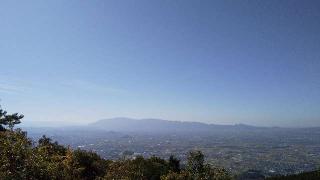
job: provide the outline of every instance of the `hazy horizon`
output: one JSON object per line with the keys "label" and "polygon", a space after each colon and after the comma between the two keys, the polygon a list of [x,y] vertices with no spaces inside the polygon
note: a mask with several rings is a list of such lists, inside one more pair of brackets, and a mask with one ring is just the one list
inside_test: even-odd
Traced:
{"label": "hazy horizon", "polygon": [[263,1],[142,1],[30,1],[24,2],[0,1],[0,61],[1,65],[0,78],[0,106],[11,113],[18,112],[25,115],[24,122],[39,122],[73,124],[84,124],[107,118],[120,117],[141,118],[153,118],[178,121],[192,121],[216,124],[245,124],[257,126],[308,127],[320,126],[320,1],[277,0]]}
{"label": "hazy horizon", "polygon": [[81,122],[75,122],[55,121],[36,121],[30,120],[22,121],[24,122],[18,126],[24,127],[33,128],[47,128],[76,127],[80,127],[85,126],[102,121],[107,120],[121,119],[125,119],[137,121],[146,120],[160,120],[166,122],[176,122],[183,123],[187,122],[194,123],[202,123],[208,125],[235,126],[239,125],[243,125],[255,127],[272,128],[319,128],[320,126],[297,125],[285,126],[262,125],[258,125],[242,123],[231,123],[227,124],[227,123],[223,124],[219,123],[215,123],[200,121],[195,121],[175,120],[169,119],[149,118],[141,118],[121,117],[112,117],[108,118],[103,118],[91,121]]}

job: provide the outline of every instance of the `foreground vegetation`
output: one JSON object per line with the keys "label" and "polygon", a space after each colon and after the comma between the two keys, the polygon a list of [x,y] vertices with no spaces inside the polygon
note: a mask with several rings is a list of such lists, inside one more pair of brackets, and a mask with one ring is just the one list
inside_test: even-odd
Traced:
{"label": "foreground vegetation", "polygon": [[189,153],[187,165],[183,168],[180,167],[180,161],[172,156],[167,160],[156,157],[146,159],[141,156],[139,156],[134,159],[124,159],[116,161],[106,160],[102,158],[94,152],[90,152],[78,149],[76,150],[60,145],[44,135],[38,142],[34,142],[27,137],[27,133],[18,128],[14,128],[15,125],[20,123],[23,115],[14,114],[8,115],[7,112],[0,109],[0,179],[13,179],[17,180],[24,179],[39,179],[43,180],[52,179],[66,180],[81,179],[87,180],[96,179],[155,179],[169,180],[182,179],[231,179],[227,172],[221,168],[216,168],[204,163],[204,155],[199,151],[193,151]]}

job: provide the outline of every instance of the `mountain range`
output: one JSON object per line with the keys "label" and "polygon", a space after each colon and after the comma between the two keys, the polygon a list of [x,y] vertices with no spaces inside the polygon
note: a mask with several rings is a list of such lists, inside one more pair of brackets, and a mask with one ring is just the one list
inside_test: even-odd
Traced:
{"label": "mountain range", "polygon": [[266,128],[261,127],[257,127],[243,124],[229,125],[223,125],[209,124],[198,122],[173,121],[158,119],[138,119],[126,118],[118,117],[120,118],[103,119],[93,123],[89,124],[89,127],[102,130],[115,131],[143,132],[202,132],[218,131],[249,130],[260,130]]}

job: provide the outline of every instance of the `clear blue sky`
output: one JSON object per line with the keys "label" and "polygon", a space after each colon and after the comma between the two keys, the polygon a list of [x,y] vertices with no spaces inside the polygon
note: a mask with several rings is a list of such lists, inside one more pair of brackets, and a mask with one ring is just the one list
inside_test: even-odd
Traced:
{"label": "clear blue sky", "polygon": [[141,1],[125,0],[107,1],[15,1],[0,1],[0,95],[2,107],[10,112],[20,112],[26,115],[25,121],[38,121],[57,122],[63,121],[67,124],[75,124],[91,122],[99,119],[120,116],[139,118],[158,118],[174,120],[195,121],[223,124],[245,123],[254,125],[275,126],[320,126],[320,1],[285,0],[247,1],[189,1],[185,0]]}

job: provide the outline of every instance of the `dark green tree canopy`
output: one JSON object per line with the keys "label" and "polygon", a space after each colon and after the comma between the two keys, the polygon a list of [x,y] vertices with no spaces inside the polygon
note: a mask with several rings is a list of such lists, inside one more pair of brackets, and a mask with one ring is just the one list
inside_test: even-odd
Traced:
{"label": "dark green tree canopy", "polygon": [[204,168],[204,156],[202,152],[200,151],[191,151],[188,156],[188,159],[187,168],[190,173],[194,175],[198,174],[203,172]]}
{"label": "dark green tree canopy", "polygon": [[18,113],[16,113],[8,115],[7,112],[2,109],[0,109],[0,131],[5,131],[7,126],[11,131],[16,124],[20,124],[21,123],[21,119],[25,116],[21,115],[18,115]]}

